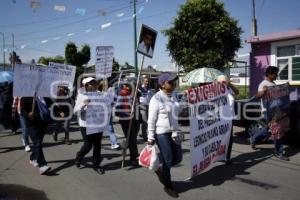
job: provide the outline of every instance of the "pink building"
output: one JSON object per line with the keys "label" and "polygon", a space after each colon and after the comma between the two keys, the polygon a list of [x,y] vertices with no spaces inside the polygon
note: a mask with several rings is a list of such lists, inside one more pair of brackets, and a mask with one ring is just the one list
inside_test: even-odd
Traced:
{"label": "pink building", "polygon": [[277,83],[283,83],[289,81],[293,85],[300,85],[300,30],[293,30],[293,31],[274,33],[265,35],[253,36],[247,39],[246,42],[251,44],[250,63],[250,92],[251,96],[255,94],[257,90],[259,83],[264,79],[265,75],[265,68],[270,65],[279,67],[279,73]]}

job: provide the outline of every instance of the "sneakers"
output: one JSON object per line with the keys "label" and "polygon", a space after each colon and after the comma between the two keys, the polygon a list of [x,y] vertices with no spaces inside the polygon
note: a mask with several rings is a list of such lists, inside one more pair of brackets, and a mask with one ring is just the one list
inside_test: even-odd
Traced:
{"label": "sneakers", "polygon": [[258,149],[255,147],[255,143],[253,141],[252,137],[250,135],[249,142],[250,140],[250,145],[253,150],[254,150]]}
{"label": "sneakers", "polygon": [[284,154],[274,153],[274,156],[280,159],[285,161],[289,161],[290,159],[286,156],[282,155]]}
{"label": "sneakers", "polygon": [[31,150],[30,146],[28,145],[25,146],[25,151],[28,152]]}
{"label": "sneakers", "polygon": [[41,176],[42,175],[47,174],[51,169],[52,168],[46,165],[44,166],[43,166],[39,168]]}
{"label": "sneakers", "polygon": [[65,139],[64,142],[66,145],[71,145],[71,143],[69,139]]}
{"label": "sneakers", "polygon": [[38,165],[37,160],[29,160],[29,163],[34,167],[38,167]]}
{"label": "sneakers", "polygon": [[164,188],[165,192],[170,196],[174,198],[178,198],[179,196],[177,192],[171,188],[165,187]]}
{"label": "sneakers", "polygon": [[130,163],[131,166],[135,168],[139,168],[140,166],[137,160],[131,160]]}
{"label": "sneakers", "polygon": [[77,160],[75,160],[75,166],[78,168],[80,168],[81,162]]}
{"label": "sneakers", "polygon": [[103,167],[99,166],[95,167],[93,167],[93,170],[99,174],[101,174],[101,175],[105,173],[105,171]]}
{"label": "sneakers", "polygon": [[111,147],[112,150],[118,150],[120,147],[120,145],[116,144],[112,144]]}

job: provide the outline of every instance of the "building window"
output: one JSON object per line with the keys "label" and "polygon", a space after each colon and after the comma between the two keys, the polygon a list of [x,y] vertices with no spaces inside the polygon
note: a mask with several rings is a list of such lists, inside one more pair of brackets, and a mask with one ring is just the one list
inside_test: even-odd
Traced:
{"label": "building window", "polygon": [[295,56],[296,54],[296,46],[294,45],[289,45],[291,46],[286,46],[278,47],[277,50],[277,57]]}
{"label": "building window", "polygon": [[292,80],[295,81],[299,81],[300,79],[300,56],[296,57],[292,57]]}
{"label": "building window", "polygon": [[278,58],[277,59],[277,65],[279,69],[278,76],[278,80],[296,81],[300,81],[300,56],[288,56],[290,57]]}
{"label": "building window", "polygon": [[278,59],[277,61],[277,65],[279,69],[278,76],[278,80],[288,80],[289,59],[287,58],[285,59]]}

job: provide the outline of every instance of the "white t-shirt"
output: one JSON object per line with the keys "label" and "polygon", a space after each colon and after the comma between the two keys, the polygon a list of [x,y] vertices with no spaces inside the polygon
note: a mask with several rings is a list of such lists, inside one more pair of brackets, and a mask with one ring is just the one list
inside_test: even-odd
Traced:
{"label": "white t-shirt", "polygon": [[[267,80],[264,80],[259,84],[258,89],[259,92],[264,90],[262,89],[265,87],[275,86],[276,84],[273,82],[271,82]],[[263,104],[263,103],[262,99],[261,102],[262,112],[265,112],[266,110],[266,109]]]}

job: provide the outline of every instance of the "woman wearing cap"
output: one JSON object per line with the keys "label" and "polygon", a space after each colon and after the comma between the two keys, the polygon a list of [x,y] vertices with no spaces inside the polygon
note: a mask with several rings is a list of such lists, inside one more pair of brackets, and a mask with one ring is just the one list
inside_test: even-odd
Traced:
{"label": "woman wearing cap", "polygon": [[[104,168],[100,167],[101,155],[101,144],[102,136],[103,132],[95,133],[87,135],[86,113],[88,105],[91,101],[90,98],[90,94],[93,93],[97,92],[96,83],[95,79],[91,77],[90,77],[83,79],[82,83],[83,83],[85,91],[78,94],[75,104],[74,111],[75,114],[77,112],[80,129],[84,143],[79,151],[77,152],[76,157],[75,163],[78,168],[79,168],[82,161],[82,160],[87,153],[93,148],[93,169],[97,172],[101,174],[105,173],[104,172]],[[98,93],[100,93],[99,90]]]}
{"label": "woman wearing cap", "polygon": [[172,76],[167,73],[161,74],[158,80],[159,84],[161,90],[154,95],[151,99],[149,104],[148,127],[148,145],[154,145],[156,141],[160,151],[162,164],[162,168],[156,171],[160,181],[164,186],[165,192],[172,197],[176,198],[180,195],[174,190],[171,180],[171,176],[170,171],[171,167],[181,162],[182,158],[182,152],[181,145],[176,140],[176,134],[178,130],[178,121],[179,105],[176,98],[174,91],[175,87],[175,81],[177,77]]}

